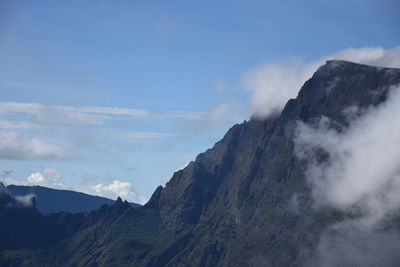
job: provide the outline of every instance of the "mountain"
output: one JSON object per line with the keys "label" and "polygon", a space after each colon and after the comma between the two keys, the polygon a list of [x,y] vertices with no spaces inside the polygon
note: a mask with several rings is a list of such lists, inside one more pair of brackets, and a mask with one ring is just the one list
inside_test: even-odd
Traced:
{"label": "mountain", "polygon": [[71,235],[76,229],[83,217],[82,213],[74,215],[70,214],[60,213],[52,215],[44,216],[34,208],[35,200],[34,196],[29,196],[22,198],[13,198],[4,185],[0,181],[0,231],[1,241],[0,248],[19,249],[30,249],[47,248]]}
{"label": "mountain", "polygon": [[[7,188],[11,195],[16,196],[35,195],[36,199],[36,207],[41,213],[58,212],[67,212],[71,213],[92,211],[100,207],[105,204],[112,205],[115,201],[104,197],[94,196],[79,192],[68,190],[63,190],[55,189],[39,186],[28,186],[8,185]],[[132,202],[132,207],[140,207],[141,205]]]}
{"label": "mountain", "polygon": [[[289,100],[281,114],[263,119],[254,117],[249,121],[233,126],[214,147],[202,153],[184,169],[175,173],[165,187],[158,187],[147,204],[136,209],[120,199],[111,206],[105,205],[92,212],[75,215],[66,214],[36,215],[28,217],[30,225],[9,228],[11,233],[25,228],[29,234],[36,225],[49,224],[49,232],[41,235],[51,235],[51,229],[57,226],[63,234],[52,240],[46,239],[43,245],[32,237],[33,241],[25,244],[25,236],[18,236],[21,245],[17,247],[10,245],[0,235],[0,265],[5,266],[221,266],[395,266],[400,260],[397,252],[386,258],[383,252],[391,250],[398,252],[398,242],[394,238],[400,230],[400,218],[390,217],[391,221],[361,237],[361,251],[349,246],[336,258],[327,258],[324,264],[319,264],[319,258],[329,254],[321,254],[321,242],[328,239],[328,229],[332,229],[334,240],[326,245],[327,253],[336,249],[332,242],[344,239],[338,233],[340,227],[358,216],[359,209],[349,214],[338,208],[331,206],[315,208],[315,193],[310,185],[307,161],[298,156],[296,150],[296,138],[299,125],[318,125],[324,122],[325,131],[331,135],[346,132],[353,122],[348,119],[385,104],[393,86],[400,84],[400,69],[376,67],[334,60],[320,67],[302,87],[296,99]],[[331,155],[320,147],[315,149],[314,161],[328,169]],[[20,212],[36,214],[34,207],[16,208]],[[380,246],[371,252],[365,249],[374,242]],[[0,206],[2,219],[10,216],[4,207]],[[378,259],[380,264],[361,262],[368,259]],[[355,236],[360,229],[355,227],[348,235]],[[28,245],[34,241],[38,243],[38,247]],[[51,248],[46,244],[53,242]]]}

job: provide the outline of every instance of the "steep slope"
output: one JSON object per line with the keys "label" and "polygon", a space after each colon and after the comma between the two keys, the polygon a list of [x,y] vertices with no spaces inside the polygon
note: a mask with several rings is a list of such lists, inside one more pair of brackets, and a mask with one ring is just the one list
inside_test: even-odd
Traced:
{"label": "steep slope", "polygon": [[[400,83],[400,70],[379,68],[341,61],[328,61],[303,86],[297,98],[289,101],[280,116],[261,121],[254,119],[230,129],[226,136],[211,149],[200,155],[185,169],[176,173],[167,185],[153,196],[150,203],[159,207],[161,221],[167,227],[182,229],[196,227],[192,232],[199,239],[185,246],[186,251],[180,251],[167,262],[175,264],[197,260],[199,265],[208,262],[242,266],[248,264],[257,266],[267,264],[289,266],[300,263],[316,245],[317,239],[328,225],[340,219],[342,215],[333,210],[313,211],[309,190],[304,175],[305,165],[294,155],[294,131],[298,121],[311,122],[324,116],[345,127],[347,120],[343,111],[347,108],[355,106],[362,108],[378,105],[386,99],[390,85]],[[298,196],[301,203],[301,213],[293,212],[290,206],[292,199]]]}
{"label": "steep slope", "polygon": [[[8,185],[7,188],[10,193],[14,196],[23,196],[31,194],[36,196],[36,207],[41,213],[58,212],[68,212],[72,213],[81,212],[88,212],[100,208],[103,204],[112,205],[115,201],[104,197],[94,196],[79,192],[68,190],[63,190],[55,189],[39,186],[28,186]],[[132,202],[132,206],[139,207],[140,205]]]}
{"label": "steep slope", "polygon": [[[231,128],[224,137],[212,148],[201,154],[184,169],[175,173],[165,188],[159,187],[146,205],[138,209],[128,207],[119,212],[119,216],[102,216],[113,213],[100,210],[89,213],[79,230],[58,244],[57,250],[51,252],[52,257],[41,256],[36,259],[43,266],[68,265],[79,266],[303,266],[316,248],[320,238],[327,227],[343,219],[346,214],[332,208],[314,209],[310,188],[305,175],[306,163],[296,156],[294,139],[298,122],[314,123],[324,116],[334,122],[331,126],[339,131],[349,126],[348,116],[343,112],[354,107],[361,109],[379,105],[386,101],[391,86],[400,84],[400,69],[381,68],[342,61],[327,61],[302,87],[297,98],[289,101],[280,115],[263,120],[255,118]],[[319,160],[323,161],[326,155],[321,151]],[[393,226],[398,228],[400,224],[394,221]]]}

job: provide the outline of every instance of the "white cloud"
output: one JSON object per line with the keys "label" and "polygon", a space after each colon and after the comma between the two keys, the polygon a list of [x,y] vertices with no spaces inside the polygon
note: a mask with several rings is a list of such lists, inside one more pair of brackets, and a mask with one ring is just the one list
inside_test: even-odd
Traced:
{"label": "white cloud", "polygon": [[311,189],[312,195],[316,209],[334,208],[342,212],[344,218],[326,227],[321,235],[315,251],[308,255],[305,266],[394,266],[399,262],[400,258],[398,251],[400,242],[400,232],[396,222],[400,214],[400,86],[390,88],[388,100],[378,106],[362,110],[355,107],[343,110],[344,114],[348,115],[349,126],[345,127],[339,131],[329,126],[337,123],[332,121],[328,118],[321,118],[317,124],[309,124],[299,123],[295,139],[295,151],[298,158],[305,161],[307,165],[305,175]]}
{"label": "white cloud", "polygon": [[[306,173],[308,180],[312,186],[312,192],[317,204],[321,206],[330,206],[345,211],[360,212],[362,216],[358,222],[360,227],[372,228],[391,216],[400,214],[400,159],[400,100],[400,87],[392,88],[388,101],[375,108],[369,108],[364,115],[353,120],[348,128],[340,132],[328,127],[329,120],[325,118],[316,126],[312,126],[300,123],[295,141],[297,156],[310,162]],[[328,154],[328,161],[320,162],[317,156],[318,150]]]}
{"label": "white cloud", "polygon": [[18,204],[18,206],[26,207],[30,207],[34,206],[35,200],[35,195],[31,194],[27,194],[29,195],[20,196],[16,196],[14,197]]}
{"label": "white cloud", "polygon": [[119,195],[123,199],[140,204],[144,204],[147,200],[140,196],[134,191],[132,184],[129,182],[123,182],[118,180],[114,180],[111,184],[106,185],[101,183],[91,186],[86,191],[87,193],[110,198],[115,200]]}
{"label": "white cloud", "polygon": [[291,98],[295,98],[304,82],[311,77],[318,67],[324,64],[326,60],[332,59],[345,60],[366,64],[389,67],[400,67],[400,46],[390,49],[385,49],[381,47],[351,48],[339,51],[310,63],[305,63],[300,60],[292,60],[284,62],[274,63],[264,65],[251,70],[244,75],[243,82],[246,89],[252,92],[252,108],[255,116],[265,117],[281,111],[286,103]]}
{"label": "white cloud", "polygon": [[43,180],[45,180],[43,176],[39,171],[38,173],[34,173],[30,175],[27,179],[28,183],[36,184],[40,184],[41,183],[45,181]]}
{"label": "white cloud", "polygon": [[65,188],[65,186],[60,180],[60,176],[59,172],[55,169],[51,168],[44,168],[42,171],[34,173],[27,177],[26,182],[26,184],[33,185],[39,185],[44,186],[61,188]]}
{"label": "white cloud", "polygon": [[29,139],[23,138],[12,132],[0,131],[0,159],[11,160],[65,160],[70,159],[72,155],[68,152],[61,148],[55,145],[49,144],[37,138],[33,138]]}
{"label": "white cloud", "polygon": [[25,179],[19,179],[15,177],[15,171],[4,171],[0,172],[0,179],[7,184],[24,185],[38,185],[53,188],[73,190],[84,193],[106,197],[111,199],[115,199],[119,196],[123,199],[140,204],[146,204],[147,199],[139,195],[134,189],[131,183],[115,180],[112,183],[108,184],[99,183],[95,185],[88,185],[76,187],[70,187],[65,184],[60,175],[59,171],[53,168],[46,167],[42,170],[31,174]]}
{"label": "white cloud", "polygon": [[[8,207],[19,207],[17,208],[24,207],[31,207],[34,205],[35,201],[35,197],[33,194],[29,194],[24,196],[19,196],[13,197],[15,200],[15,202],[10,202],[8,203]],[[2,182],[0,182],[0,198],[7,196],[11,196],[10,192],[8,190]]]}

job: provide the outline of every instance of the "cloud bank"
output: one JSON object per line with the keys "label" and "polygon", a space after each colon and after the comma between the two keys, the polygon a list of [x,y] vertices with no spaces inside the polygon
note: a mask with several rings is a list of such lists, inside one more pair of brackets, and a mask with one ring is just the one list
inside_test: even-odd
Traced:
{"label": "cloud bank", "polygon": [[371,65],[389,67],[400,67],[400,45],[391,49],[385,49],[381,47],[351,48],[339,51],[330,55],[325,56],[317,60],[310,63],[305,63],[299,59],[276,63],[267,64],[256,68],[245,73],[243,80],[244,87],[252,93],[251,106],[255,117],[267,117],[280,112],[288,100],[296,97],[301,87],[305,81],[309,79],[316,70],[328,60],[332,59],[353,61],[353,62]]}
{"label": "cloud bank", "polygon": [[306,176],[311,188],[316,209],[335,208],[348,215],[345,219],[328,227],[321,237],[316,253],[306,265],[311,266],[391,266],[400,260],[398,252],[400,248],[400,230],[387,224],[392,219],[400,218],[400,123],[400,86],[391,88],[387,101],[376,107],[371,107],[365,110],[358,111],[358,116],[353,115],[349,116],[350,123],[348,127],[340,131],[332,128],[332,121],[327,118],[321,118],[317,124],[309,124],[299,123],[296,131],[295,146],[295,151],[298,158],[307,162]]}
{"label": "cloud bank", "polygon": [[[371,226],[386,218],[391,214],[400,211],[400,159],[400,104],[400,87],[392,88],[388,101],[375,108],[368,108],[361,117],[357,117],[344,131],[340,132],[329,127],[329,119],[323,117],[317,125],[311,126],[300,122],[297,129],[296,148],[297,155],[301,158],[310,161],[306,174],[313,189],[313,195],[318,205],[335,207],[343,211],[353,210],[363,213],[366,225]],[[318,150],[328,154],[328,161],[319,162],[316,154]]]}

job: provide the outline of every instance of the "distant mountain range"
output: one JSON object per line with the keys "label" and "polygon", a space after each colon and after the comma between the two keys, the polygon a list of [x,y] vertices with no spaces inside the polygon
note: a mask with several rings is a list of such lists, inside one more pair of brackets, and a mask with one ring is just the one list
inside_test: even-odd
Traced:
{"label": "distant mountain range", "polygon": [[[24,196],[32,194],[36,199],[36,207],[40,213],[61,212],[68,212],[72,213],[83,212],[88,212],[100,208],[103,204],[112,205],[116,201],[103,197],[95,196],[75,191],[55,189],[39,186],[31,186],[9,185],[8,184],[7,189],[13,196]],[[140,207],[141,205],[134,203],[130,203],[134,207]]]}
{"label": "distant mountain range", "polygon": [[[33,207],[34,199],[14,199],[0,183],[0,266],[144,266],[148,267],[167,266],[324,266],[400,266],[400,216],[387,216],[385,223],[366,232],[368,224],[360,220],[360,207],[355,207],[348,212],[332,206],[315,207],[315,194],[308,178],[313,175],[319,178],[332,167],[331,160],[338,159],[338,154],[328,153],[325,146],[312,146],[313,151],[300,151],[306,154],[312,152],[312,164],[317,164],[321,168],[309,173],[307,158],[299,157],[295,141],[299,134],[298,126],[321,127],[323,138],[310,134],[310,129],[303,137],[316,144],[326,138],[338,140],[337,136],[347,131],[353,121],[370,110],[385,106],[392,90],[400,90],[396,85],[400,85],[400,69],[377,67],[333,60],[320,67],[302,87],[296,99],[289,100],[281,113],[267,118],[254,117],[241,124],[234,125],[214,147],[200,154],[185,168],[176,172],[166,186],[157,188],[148,203],[138,209],[119,199],[112,205],[105,205],[91,212],[70,214],[65,212],[42,214]],[[398,199],[398,191],[385,197],[379,189],[376,200]],[[351,186],[344,186],[336,194],[340,198]],[[351,158],[351,151],[344,150],[345,159]],[[329,140],[329,148],[336,148],[337,144]],[[389,119],[394,125],[400,122],[391,120],[395,114],[390,114]],[[370,155],[362,155],[367,159],[366,164],[375,164],[368,160]],[[355,179],[359,184],[363,177],[358,175]],[[362,142],[359,146],[369,146],[370,142]],[[382,129],[379,133],[390,132],[390,129]],[[327,195],[319,194],[320,198],[327,199]],[[375,214],[381,209],[374,209]]]}

